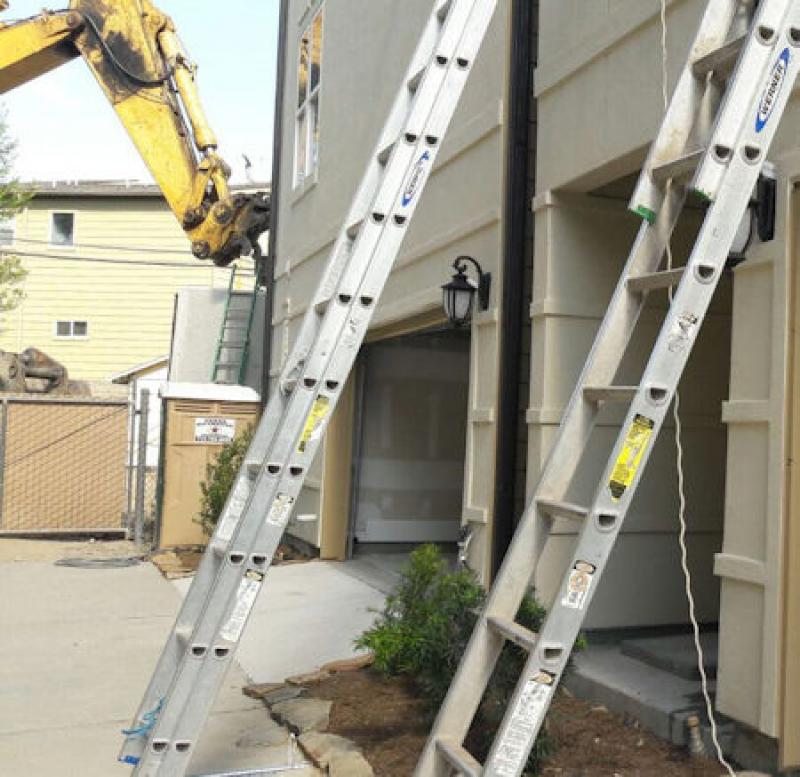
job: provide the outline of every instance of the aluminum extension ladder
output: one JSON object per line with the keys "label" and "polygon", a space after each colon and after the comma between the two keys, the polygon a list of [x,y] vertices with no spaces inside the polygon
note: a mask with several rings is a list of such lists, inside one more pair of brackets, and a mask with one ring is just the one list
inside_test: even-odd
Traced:
{"label": "aluminum extension ladder", "polygon": [[494,12],[496,0],[435,0],[429,19],[326,266],[276,390],[266,408],[242,468],[122,748],[119,760],[134,765],[137,777],[180,777],[185,774],[203,725],[228,668],[323,433],[348,376],[429,174]]}
{"label": "aluminum extension ladder", "polygon": [[[650,151],[629,207],[644,219],[592,349],[564,415],[559,432],[532,499],[525,512],[416,769],[416,777],[446,776],[455,773],[476,777],[517,777],[521,774],[615,542],[701,326],[800,67],[800,0],[762,0],[757,4],[740,0],[710,0],[662,125]],[[575,550],[548,615],[538,636],[522,627],[514,619],[555,518],[576,521],[582,526]],[[479,763],[462,745],[502,647],[508,639],[530,654],[484,765]],[[581,506],[565,501],[601,405],[618,402],[631,404],[590,506]],[[638,387],[615,385],[614,380],[649,291],[678,286]],[[667,244],[690,189],[710,203],[686,268],[662,270]],[[755,18],[741,20],[743,8]]]}

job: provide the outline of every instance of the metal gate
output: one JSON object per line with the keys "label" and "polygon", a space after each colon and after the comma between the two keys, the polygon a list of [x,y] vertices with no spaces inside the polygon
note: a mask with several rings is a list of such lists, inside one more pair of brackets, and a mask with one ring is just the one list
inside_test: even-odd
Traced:
{"label": "metal gate", "polygon": [[0,529],[3,533],[52,533],[70,531],[121,530],[124,525],[127,502],[126,467],[127,463],[129,403],[124,400],[102,400],[41,397],[10,397],[2,400],[0,408]]}

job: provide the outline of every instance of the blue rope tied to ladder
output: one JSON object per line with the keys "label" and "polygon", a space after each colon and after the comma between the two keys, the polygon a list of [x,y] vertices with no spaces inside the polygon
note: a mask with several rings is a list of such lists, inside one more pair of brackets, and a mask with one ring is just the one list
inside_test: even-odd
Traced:
{"label": "blue rope tied to ladder", "polygon": [[[123,735],[129,738],[146,738],[155,725],[158,717],[164,705],[164,698],[161,698],[158,703],[152,710],[145,713],[141,716],[142,724],[136,727],[122,730]],[[134,765],[138,764],[140,759],[135,756],[128,755],[118,759],[122,762]]]}

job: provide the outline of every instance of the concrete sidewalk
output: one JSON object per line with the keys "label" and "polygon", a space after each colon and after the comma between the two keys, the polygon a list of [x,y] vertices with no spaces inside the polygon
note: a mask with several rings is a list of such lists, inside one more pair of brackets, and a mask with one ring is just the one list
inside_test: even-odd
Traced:
{"label": "concrete sidewalk", "polygon": [[[4,658],[0,670],[0,773],[4,777],[110,777],[130,774],[130,768],[116,761],[122,738],[120,729],[129,725],[180,604],[177,590],[150,564],[111,569],[84,569],[55,566],[52,562],[64,553],[66,543],[46,543],[0,539],[0,619]],[[286,765],[288,746],[286,732],[276,726],[261,703],[247,698],[240,692],[247,679],[239,666],[233,666],[192,763],[191,773]],[[290,772],[298,777],[306,770]]]}
{"label": "concrete sidewalk", "polygon": [[[256,683],[283,682],[286,677],[311,671],[330,661],[347,658],[356,654],[354,639],[373,623],[375,611],[384,605],[384,593],[348,573],[349,563],[317,561],[311,562],[272,567],[268,573],[263,594],[257,601],[237,653],[237,659],[248,676]],[[175,580],[176,587],[183,595],[188,590],[191,579]]]}

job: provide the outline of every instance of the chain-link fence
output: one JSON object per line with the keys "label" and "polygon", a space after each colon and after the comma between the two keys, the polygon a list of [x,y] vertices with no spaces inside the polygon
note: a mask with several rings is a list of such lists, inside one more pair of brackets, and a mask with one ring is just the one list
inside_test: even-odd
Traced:
{"label": "chain-link fence", "polygon": [[128,491],[126,465],[129,443],[129,403],[124,400],[98,400],[43,397],[31,398],[9,398],[0,401],[0,529],[4,532],[34,533],[105,530],[121,530],[125,519]]}

